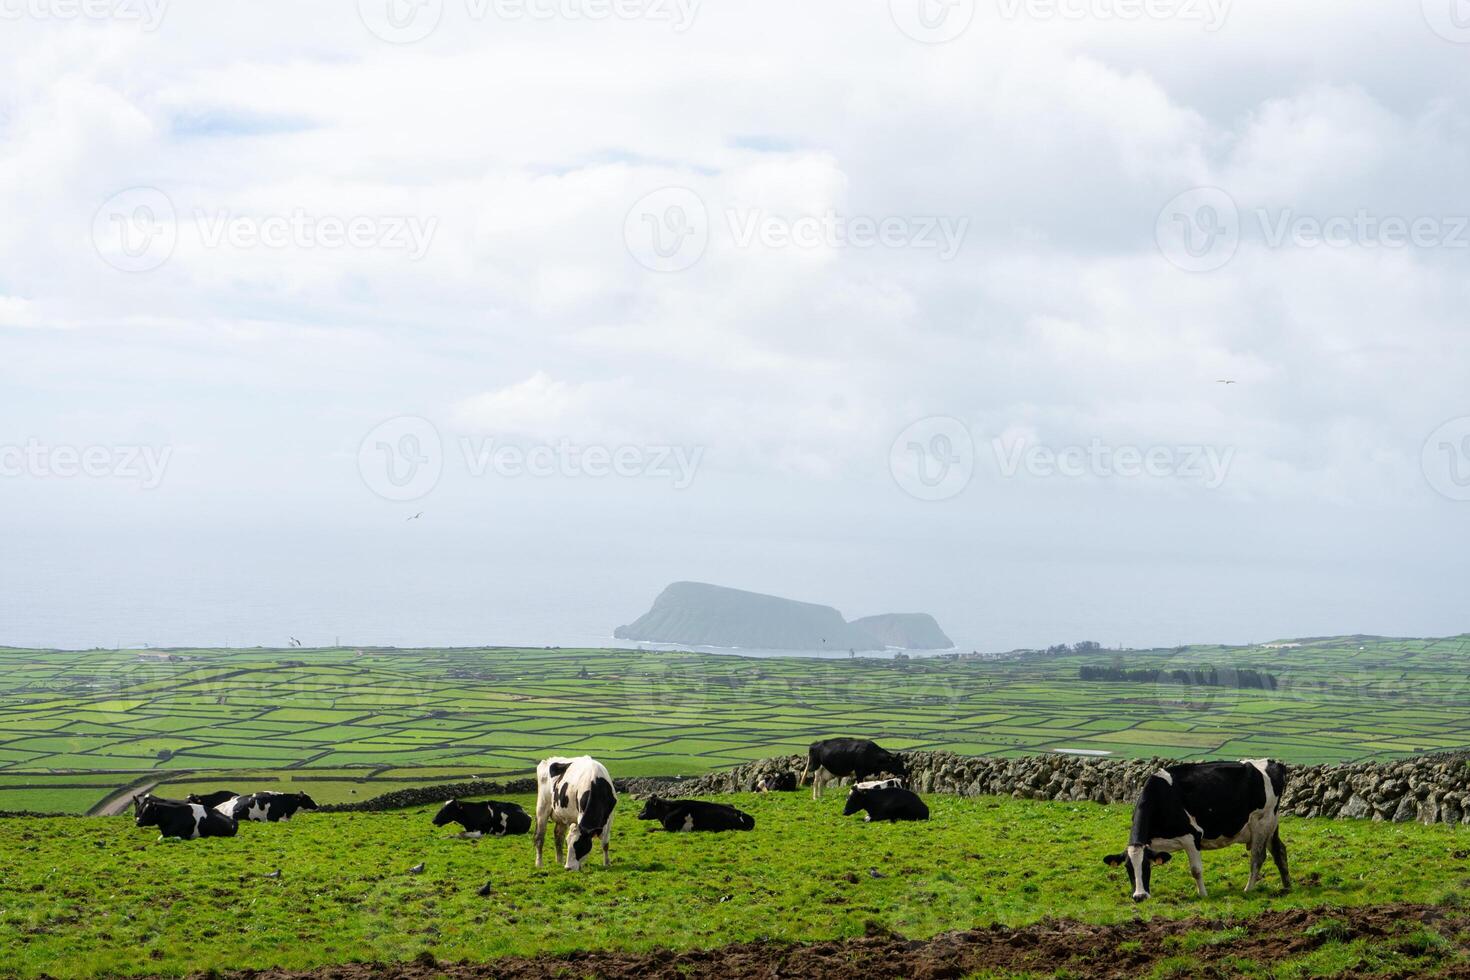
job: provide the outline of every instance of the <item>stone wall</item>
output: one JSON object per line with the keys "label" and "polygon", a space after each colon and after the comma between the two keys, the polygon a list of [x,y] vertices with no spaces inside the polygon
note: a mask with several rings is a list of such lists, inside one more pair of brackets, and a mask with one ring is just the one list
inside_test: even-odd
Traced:
{"label": "stone wall", "polygon": [[[1289,767],[1287,788],[1282,800],[1283,812],[1299,816],[1359,818],[1405,822],[1470,824],[1470,753],[1458,752],[1417,757],[1401,761]],[[1058,755],[1005,758],[962,756],[943,752],[906,752],[910,767],[910,786],[918,792],[1108,803],[1133,802],[1150,773],[1174,759],[1100,759]],[[802,773],[805,756],[783,756],[750,763],[731,770],[678,781],[626,780],[629,792],[642,794],[655,791],[694,795],[752,791],[760,775],[786,770]]]}

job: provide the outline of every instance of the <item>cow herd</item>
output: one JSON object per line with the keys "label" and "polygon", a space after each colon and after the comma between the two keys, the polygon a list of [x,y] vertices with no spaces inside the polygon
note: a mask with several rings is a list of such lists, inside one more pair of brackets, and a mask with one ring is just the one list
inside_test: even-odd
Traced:
{"label": "cow herd", "polygon": [[[1247,892],[1259,882],[1267,853],[1273,858],[1285,891],[1291,887],[1286,850],[1278,832],[1278,804],[1285,788],[1286,766],[1270,759],[1169,765],[1149,777],[1136,804],[1127,847],[1102,859],[1107,866],[1125,868],[1135,902],[1149,898],[1152,867],[1168,862],[1174,852],[1184,851],[1200,897],[1206,896],[1201,852],[1242,843],[1251,855]],[[534,830],[535,867],[541,868],[547,825],[552,828],[557,861],[570,871],[584,869],[595,847],[600,844],[603,865],[608,866],[613,814],[618,801],[611,776],[602,764],[588,756],[547,758],[536,769],[537,798],[534,818],[516,803],[448,800],[432,819],[435,827],[458,823],[464,837],[521,835]],[[866,821],[928,821],[928,805],[905,785],[909,770],[903,757],[865,739],[835,738],[812,743],[804,773],[780,772],[760,777],[756,790],[791,792],[811,780],[815,800],[829,781],[852,778],[843,816],[864,812]],[[239,820],[277,822],[317,806],[307,795],[265,792],[243,795],[222,791],[175,801],[144,794],[133,799],[138,827],[157,827],[163,836],[187,839],[236,835]],[[646,802],[637,819],[653,821],[667,832],[753,831],[755,818],[731,805],[697,800],[664,799],[654,794]]]}
{"label": "cow herd", "polygon": [[172,800],[143,793],[133,799],[136,826],[158,828],[161,836],[194,839],[205,837],[232,837],[236,835],[239,821],[276,822],[289,819],[298,812],[317,809],[316,803],[305,793],[261,792],[243,795],[228,791],[218,791],[207,794],[191,794],[184,800]]}

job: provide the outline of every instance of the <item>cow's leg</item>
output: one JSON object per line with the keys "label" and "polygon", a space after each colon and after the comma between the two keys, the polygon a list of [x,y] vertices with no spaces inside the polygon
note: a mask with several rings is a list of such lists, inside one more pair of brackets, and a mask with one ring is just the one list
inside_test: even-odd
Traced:
{"label": "cow's leg", "polygon": [[566,866],[567,862],[564,856],[564,847],[567,834],[567,828],[557,821],[554,826],[553,830],[554,846],[558,865]]}
{"label": "cow's leg", "polygon": [[601,833],[601,841],[604,860],[604,867],[610,866],[610,859],[609,850],[612,820],[610,815]]}
{"label": "cow's leg", "polygon": [[1281,878],[1283,890],[1288,892],[1291,888],[1291,884],[1288,866],[1287,850],[1279,835],[1279,829],[1273,832],[1270,842],[1270,851]]}
{"label": "cow's leg", "polygon": [[1184,847],[1188,861],[1191,874],[1194,878],[1197,887],[1197,891],[1200,898],[1207,898],[1207,892],[1203,876],[1203,865],[1201,853],[1193,838],[1187,838],[1184,843]]}
{"label": "cow's leg", "polygon": [[824,781],[825,768],[818,766],[813,773],[813,799],[816,800],[821,798]]}
{"label": "cow's leg", "polygon": [[1248,893],[1259,881],[1261,870],[1264,864],[1269,843],[1269,836],[1264,833],[1257,833],[1252,839],[1249,846],[1250,854],[1250,872],[1244,891]]}
{"label": "cow's leg", "polygon": [[543,850],[548,814],[547,809],[538,805],[535,823],[533,842],[535,854],[535,867],[540,869],[543,865]]}

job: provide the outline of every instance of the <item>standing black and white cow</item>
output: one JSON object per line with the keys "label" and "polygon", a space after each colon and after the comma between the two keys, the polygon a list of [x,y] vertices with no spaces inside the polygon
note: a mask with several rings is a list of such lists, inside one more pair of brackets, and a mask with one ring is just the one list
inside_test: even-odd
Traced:
{"label": "standing black and white cow", "polygon": [[221,804],[235,799],[240,795],[233,791],[227,790],[221,790],[203,794],[189,794],[186,799],[190,803],[199,804],[211,809],[217,808]]}
{"label": "standing black and white cow", "polygon": [[658,821],[664,830],[672,832],[705,831],[749,831],[754,829],[755,821],[752,816],[728,804],[691,800],[664,800],[657,796],[651,796],[637,819]]}
{"label": "standing black and white cow", "polygon": [[1147,781],[1135,807],[1128,847],[1122,853],[1106,855],[1104,864],[1126,867],[1135,902],[1150,898],[1151,866],[1169,861],[1172,852],[1184,850],[1200,897],[1206,897],[1201,852],[1240,843],[1250,851],[1250,870],[1245,892],[1258,882],[1268,849],[1278,869],[1284,890],[1291,889],[1286,850],[1278,832],[1278,802],[1285,788],[1287,768],[1279,762],[1262,759],[1235,763],[1219,762],[1173,765],[1155,772]]}
{"label": "standing black and white cow", "polygon": [[189,839],[205,837],[234,837],[237,832],[237,822],[229,816],[199,804],[145,796],[134,799],[136,816],[135,823],[138,827],[157,827],[162,836]]}
{"label": "standing black and white cow", "polygon": [[462,836],[470,837],[519,835],[527,833],[532,825],[531,817],[517,804],[497,801],[467,802],[451,799],[445,803],[433,819],[434,826],[442,826],[451,822],[458,822],[464,829]]}
{"label": "standing black and white cow", "polygon": [[589,756],[573,758],[554,757],[541,761],[537,767],[537,806],[534,841],[536,867],[540,868],[547,822],[554,824],[554,841],[558,862],[562,861],[564,835],[566,840],[565,866],[569,871],[582,869],[595,841],[600,835],[605,866],[610,865],[609,846],[613,813],[617,800],[611,777],[604,766]]}
{"label": "standing black and white cow", "polygon": [[266,791],[234,798],[218,805],[216,809],[239,821],[248,820],[262,822],[275,822],[288,820],[298,812],[317,809],[317,804],[305,793],[290,794]]}
{"label": "standing black and white cow", "polygon": [[810,777],[813,783],[813,799],[820,798],[824,783],[829,779],[852,776],[856,782],[885,773],[901,776],[907,776],[907,765],[900,755],[883,749],[871,740],[854,738],[833,738],[815,742],[810,745],[807,765],[800,782],[803,786]]}
{"label": "standing black and white cow", "polygon": [[865,788],[854,787],[849,793],[843,812],[845,817],[866,810],[865,822],[887,821],[891,822],[929,820],[929,811],[927,806],[917,794],[901,787]]}

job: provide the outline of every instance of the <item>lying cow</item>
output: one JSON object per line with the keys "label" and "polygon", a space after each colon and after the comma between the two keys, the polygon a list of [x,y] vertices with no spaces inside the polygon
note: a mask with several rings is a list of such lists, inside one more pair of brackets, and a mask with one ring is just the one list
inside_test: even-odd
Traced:
{"label": "lying cow", "polygon": [[275,822],[288,820],[298,812],[317,809],[317,804],[305,793],[284,793],[265,791],[238,797],[220,804],[215,808],[237,820],[248,820],[262,822]]}
{"label": "lying cow", "polygon": [[907,789],[896,787],[869,789],[855,787],[850,790],[843,812],[844,817],[860,811],[866,811],[865,822],[880,821],[916,821],[929,819],[929,810],[920,797]]}
{"label": "lying cow", "polygon": [[1268,848],[1281,877],[1284,891],[1291,889],[1286,849],[1278,833],[1278,802],[1284,790],[1287,771],[1283,764],[1265,759],[1176,765],[1161,769],[1148,779],[1135,806],[1129,844],[1124,852],[1105,856],[1105,865],[1126,867],[1135,902],[1150,898],[1151,866],[1168,862],[1173,851],[1185,851],[1200,897],[1206,897],[1201,852],[1240,843],[1250,851],[1250,873],[1244,890],[1248,892],[1258,882]]}
{"label": "lying cow", "polygon": [[187,802],[202,805],[211,809],[217,808],[221,804],[235,799],[240,795],[233,791],[227,790],[220,790],[205,794],[189,794],[186,799]]}
{"label": "lying cow", "polygon": [[658,821],[665,831],[674,832],[705,831],[749,831],[755,828],[755,819],[731,805],[692,800],[664,800],[656,796],[651,796],[637,819]]}
{"label": "lying cow", "polygon": [[803,786],[810,777],[813,782],[813,799],[820,798],[824,784],[827,780],[852,776],[855,782],[886,773],[907,776],[907,766],[901,756],[883,749],[871,740],[852,738],[833,738],[815,742],[810,745],[807,765],[800,782]]}
{"label": "lying cow", "polygon": [[237,832],[237,822],[227,815],[198,804],[146,796],[135,799],[136,827],[157,827],[163,837],[174,837],[193,840],[203,837],[234,837]]}
{"label": "lying cow", "polygon": [[757,792],[789,792],[797,790],[797,774],[791,771],[785,771],[776,773],[769,773],[761,776],[757,781],[755,788]]}
{"label": "lying cow", "polygon": [[554,824],[554,841],[558,862],[562,861],[564,835],[566,840],[565,867],[569,870],[581,870],[595,840],[600,835],[605,868],[610,864],[609,846],[613,812],[617,799],[611,778],[605,767],[588,756],[573,758],[552,757],[537,765],[537,806],[534,841],[536,867],[540,869],[547,822]]}
{"label": "lying cow", "polygon": [[532,825],[531,817],[517,804],[497,801],[467,802],[451,799],[445,803],[433,819],[434,826],[441,826],[453,822],[459,823],[464,829],[463,837],[479,837],[486,834],[493,836],[519,835],[527,833]]}

